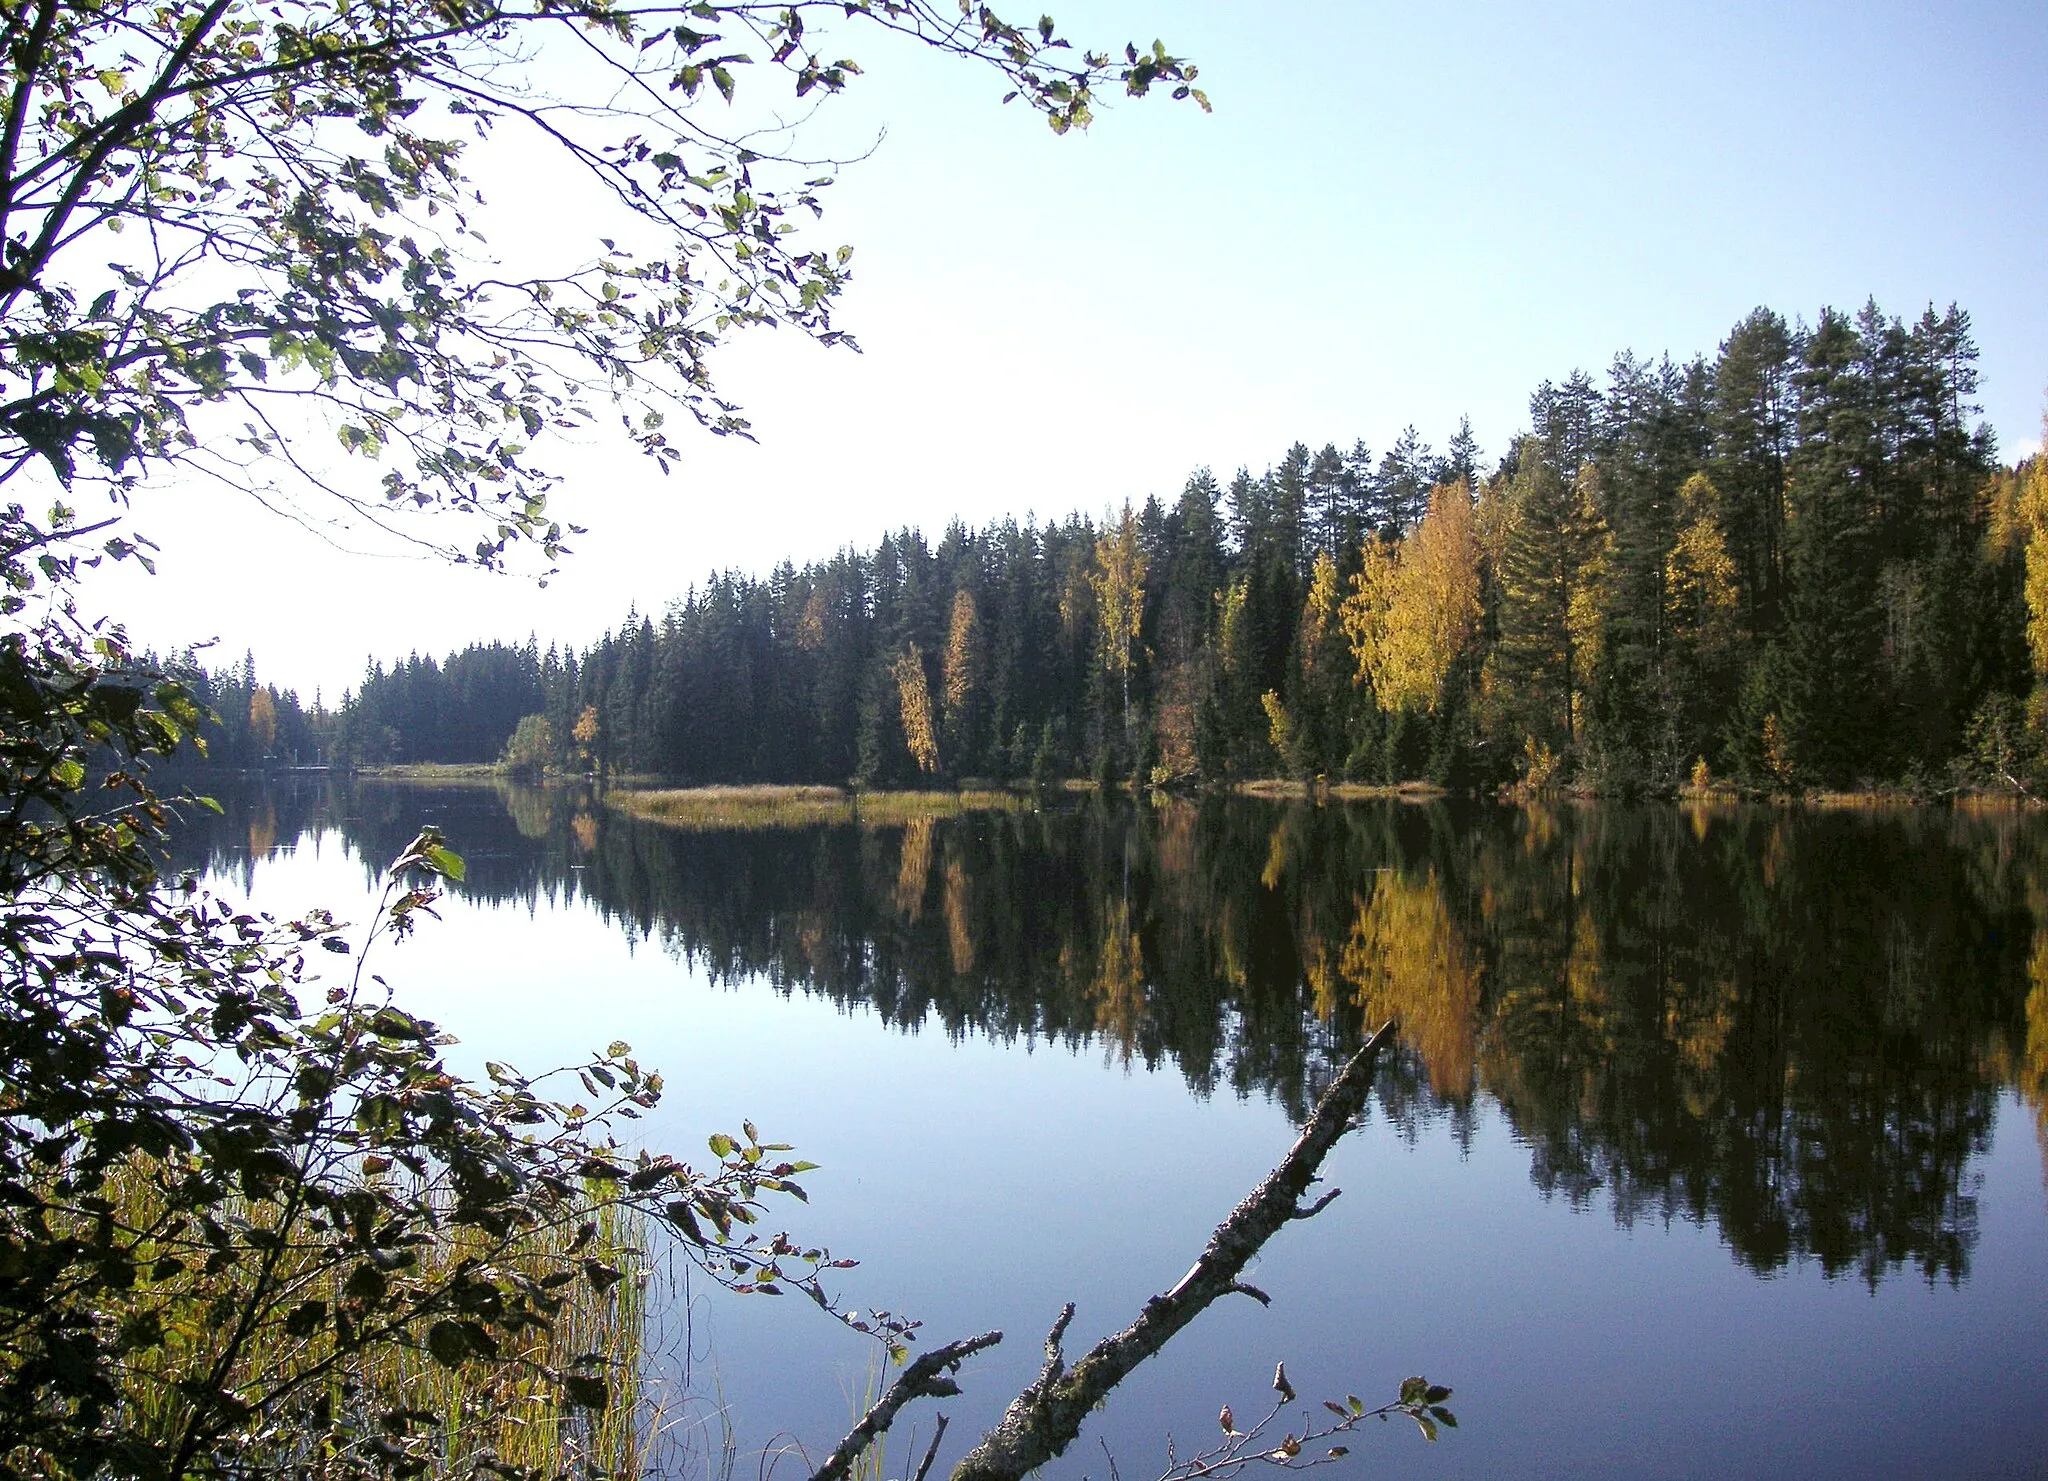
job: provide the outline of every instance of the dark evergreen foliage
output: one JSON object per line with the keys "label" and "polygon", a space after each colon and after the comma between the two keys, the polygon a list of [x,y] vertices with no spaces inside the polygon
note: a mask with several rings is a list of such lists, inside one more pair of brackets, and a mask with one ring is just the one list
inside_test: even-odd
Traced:
{"label": "dark evergreen foliage", "polygon": [[[870,785],[1096,773],[1187,781],[1297,773],[1502,785],[1548,753],[1549,777],[1612,790],[1670,790],[1699,767],[1769,785],[1923,781],[1955,773],[1990,714],[2016,715],[2030,690],[2022,564],[2010,538],[1991,539],[1986,483],[1998,469],[1988,431],[1974,424],[1977,377],[1968,316],[1954,307],[1906,322],[1867,304],[1853,315],[1826,308],[1809,327],[1761,307],[1734,325],[1711,362],[1615,356],[1603,383],[1578,370],[1531,396],[1531,428],[1488,473],[1467,419],[1439,457],[1411,426],[1384,453],[1297,442],[1265,473],[1196,471],[1172,504],[1150,498],[1136,514],[1146,597],[1124,725],[1123,683],[1106,675],[1095,592],[1102,527],[1090,520],[948,528],[935,546],[915,529],[763,578],[717,572],[657,616],[636,612],[583,654],[495,643],[371,670],[332,716],[305,717],[280,695],[278,756],[323,752],[335,762],[494,761],[523,716],[545,716],[561,769],[715,782],[859,781]],[[1318,558],[1332,561],[1347,595],[1366,541],[1398,549],[1423,521],[1432,490],[1463,480],[1478,493],[1482,522],[1480,635],[1429,712],[1382,713],[1369,683],[1343,683],[1349,649],[1303,615]],[[932,708],[936,769],[915,761],[904,728],[904,659],[915,652]],[[216,754],[246,758],[249,673],[197,679],[233,736]]]}

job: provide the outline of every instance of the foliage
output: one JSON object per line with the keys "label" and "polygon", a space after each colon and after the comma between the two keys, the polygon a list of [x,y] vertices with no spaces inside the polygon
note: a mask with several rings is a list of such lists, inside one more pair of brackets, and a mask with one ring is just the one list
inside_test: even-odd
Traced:
{"label": "foliage", "polygon": [[[1053,28],[908,0],[742,5],[241,3],[71,5],[29,0],[0,15],[9,65],[0,158],[0,481],[101,487],[122,501],[176,470],[214,477],[292,511],[317,490],[458,560],[497,566],[523,544],[552,560],[569,531],[548,508],[555,479],[529,449],[537,437],[619,415],[626,438],[668,468],[667,416],[681,410],[716,432],[746,430],[712,385],[705,357],[733,329],[784,323],[827,343],[848,257],[799,240],[790,216],[817,208],[826,176],[732,106],[742,65],[781,77],[797,98],[841,91],[860,68],[823,49],[834,26],[864,26],[988,65],[1060,132],[1086,124],[1103,84],[1194,98],[1193,69],[1164,52],[1075,53]],[[430,831],[399,854],[381,913],[358,942],[321,913],[285,923],[238,912],[154,862],[166,809],[143,777],[209,719],[193,689],[139,664],[119,630],[79,618],[71,596],[83,565],[148,555],[140,537],[109,536],[95,552],[63,505],[39,523],[18,503],[0,511],[0,762],[7,770],[0,852],[0,1458],[10,1475],[412,1474],[465,1453],[441,1427],[478,1412],[542,1433],[565,1408],[601,1412],[635,1376],[574,1336],[576,1302],[616,1293],[626,1272],[604,1257],[628,1214],[665,1223],[705,1272],[737,1290],[823,1294],[829,1255],[753,1231],[764,1196],[802,1193],[784,1147],[720,1135],[703,1170],[613,1140],[661,1091],[621,1042],[570,1070],[588,1105],[498,1064],[480,1085],[448,1072],[440,1029],[406,1012],[362,965],[372,941],[404,935],[463,863]],[[569,264],[491,261],[462,161],[471,141],[510,134],[549,150],[619,211],[625,230]],[[225,711],[241,760],[267,759],[299,711],[242,667]],[[567,732],[603,766],[617,720],[558,727],[533,703],[515,705],[514,760],[542,766]],[[629,1465],[593,1422],[566,1449],[472,1455],[506,1476]],[[325,739],[369,760],[410,742],[395,725]],[[466,535],[425,540],[403,515],[437,507]],[[848,1318],[899,1354],[905,1323]],[[331,983],[312,964],[355,964]],[[344,457],[314,451],[324,429]]]}
{"label": "foliage", "polygon": [[[0,644],[9,809],[0,818],[0,933],[8,965],[0,1053],[0,1448],[17,1471],[144,1476],[280,1472],[315,1458],[336,1474],[415,1471],[435,1417],[416,1410],[414,1388],[369,1381],[422,1353],[447,1369],[492,1361],[491,1383],[541,1385],[559,1401],[602,1409],[615,1377],[541,1341],[578,1280],[600,1296],[618,1274],[590,1249],[605,1206],[636,1209],[677,1229],[708,1272],[734,1286],[788,1285],[814,1293],[829,1257],[751,1234],[762,1195],[795,1192],[802,1169],[753,1137],[719,1148],[708,1169],[620,1149],[609,1128],[653,1104],[661,1088],[620,1043],[574,1069],[592,1104],[561,1101],[502,1065],[483,1086],[452,1077],[440,1056],[448,1037],[395,1004],[360,954],[377,938],[403,936],[463,865],[431,832],[418,836],[393,865],[384,908],[360,943],[321,913],[284,923],[236,912],[197,887],[160,882],[150,847],[166,814],[136,769],[173,748],[202,718],[181,686],[133,673],[118,631],[86,628],[66,603],[80,560],[55,520],[32,569],[19,542],[9,556],[17,607],[37,591],[50,609]],[[308,954],[326,963],[356,957],[341,979],[324,985]]]}
{"label": "foliage", "polygon": [[[827,175],[794,155],[787,129],[760,129],[732,104],[748,67],[815,101],[848,87],[861,68],[833,50],[835,30],[866,25],[990,67],[1059,131],[1086,124],[1106,83],[1141,96],[1157,84],[1202,103],[1192,68],[1163,51],[1074,52],[1046,19],[1032,27],[920,0],[793,0],[787,4],[450,4],[417,0],[361,8],[308,0],[261,7],[234,0],[75,6],[35,0],[9,7],[1,31],[11,64],[0,165],[0,482],[38,463],[63,483],[103,479],[123,493],[172,463],[249,488],[275,466],[289,482],[274,499],[294,508],[307,488],[323,488],[375,522],[431,505],[466,514],[474,545],[444,544],[449,557],[498,564],[516,542],[555,556],[568,532],[548,507],[555,479],[530,449],[545,432],[618,418],[626,436],[666,469],[674,457],[664,422],[678,410],[718,432],[744,432],[744,417],[714,390],[706,356],[732,329],[778,323],[835,343],[831,308],[846,279],[847,249],[821,250],[795,231],[793,217],[818,210]],[[550,153],[612,206],[627,229],[578,262],[498,265],[487,258],[479,204],[462,168],[472,141],[489,138]],[[341,473],[300,445],[307,426],[325,423],[343,451],[382,467],[374,482]]]}
{"label": "foliage", "polygon": [[521,718],[506,746],[502,759],[505,766],[514,776],[536,778],[552,768],[556,762],[557,748],[552,726],[545,714],[530,714]]}
{"label": "foliage", "polygon": [[[516,651],[485,648],[373,670],[331,721],[337,747],[388,734],[392,754],[438,754],[448,713],[489,714],[498,729],[477,760],[495,755],[518,715],[543,709],[560,736],[589,708],[605,715],[608,764],[698,782],[909,782],[930,773],[913,754],[892,667],[916,644],[946,774],[1014,778],[1088,774],[1106,750],[1115,774],[1217,782],[1286,773],[1500,788],[1546,757],[1541,787],[1676,792],[1698,759],[1732,784],[1760,788],[1978,774],[1980,720],[2033,700],[2048,544],[2040,461],[1996,471],[1985,434],[1964,430],[1974,373],[1965,317],[1953,312],[1906,325],[1870,311],[1797,331],[1767,313],[1738,323],[1716,359],[1676,366],[1617,356],[1605,391],[1588,375],[1538,387],[1530,412],[1542,435],[1519,439],[1490,474],[1477,469],[1469,435],[1442,459],[1408,437],[1381,460],[1296,444],[1264,476],[1194,473],[1173,505],[1155,499],[1091,520],[951,528],[934,544],[912,529],[765,580],[717,572],[656,620],[636,615],[584,653],[518,650],[496,700],[475,681]],[[2040,783],[2048,728],[2031,722],[2016,781]],[[1288,750],[1276,749],[1268,692],[1285,712]]]}
{"label": "foliage", "polygon": [[1287,1377],[1284,1362],[1277,1365],[1272,1387],[1276,1397],[1266,1412],[1246,1430],[1238,1430],[1231,1406],[1225,1404],[1218,1417],[1223,1439],[1190,1457],[1180,1458],[1169,1441],[1168,1462],[1158,1481],[1203,1481],[1210,1477],[1233,1478],[1252,1465],[1299,1472],[1337,1462],[1350,1453],[1346,1445],[1327,1443],[1371,1420],[1386,1421],[1398,1413],[1414,1421],[1427,1441],[1436,1441],[1440,1427],[1457,1428],[1456,1416],[1444,1404],[1454,1390],[1418,1376],[1403,1381],[1396,1399],[1371,1409],[1357,1395],[1347,1395],[1344,1401],[1324,1400],[1321,1407],[1332,1419],[1304,1407],[1300,1424],[1275,1443],[1270,1436],[1277,1422],[1298,1397]]}
{"label": "foliage", "polygon": [[[480,1363],[485,1408],[541,1386],[553,1401],[602,1410],[619,1375],[544,1340],[578,1282],[600,1297],[620,1278],[592,1244],[608,1208],[630,1208],[677,1229],[707,1272],[738,1288],[786,1284],[813,1293],[829,1257],[751,1234],[763,1194],[801,1192],[781,1148],[720,1138],[707,1170],[619,1147],[609,1129],[655,1103],[661,1085],[619,1044],[570,1071],[592,1103],[553,1100],[538,1081],[496,1065],[486,1086],[452,1077],[440,1056],[449,1037],[399,1007],[364,967],[363,952],[378,938],[403,936],[463,864],[429,831],[395,861],[381,914],[355,946],[322,914],[282,923],[238,913],[201,890],[161,887],[142,848],[159,808],[118,772],[107,781],[137,799],[115,815],[87,814],[80,751],[109,741],[138,756],[165,748],[179,720],[122,697],[140,692],[90,677],[72,705],[34,694],[51,760],[13,778],[25,804],[41,786],[47,809],[16,808],[0,845],[11,887],[1,928],[13,963],[4,1033],[0,1240],[0,1432],[14,1468],[141,1476],[283,1472],[313,1460],[341,1475],[422,1469],[439,1415],[418,1409],[416,1385],[371,1380],[422,1355],[450,1371]],[[307,947],[354,967],[324,989]]]}
{"label": "foliage", "polygon": [[1452,665],[1462,656],[1475,635],[1480,611],[1479,556],[1471,491],[1462,483],[1433,490],[1427,515],[1411,537],[1397,545],[1368,548],[1342,613],[1361,677],[1371,683],[1373,695],[1382,710],[1438,709]]}
{"label": "foliage", "polygon": [[1138,524],[1127,501],[1117,521],[1106,529],[1096,545],[1089,580],[1096,596],[1095,611],[1103,668],[1119,679],[1126,739],[1129,725],[1130,679],[1135,657],[1135,645],[1142,634],[1146,595],[1144,584],[1150,562],[1140,546]]}
{"label": "foliage", "polygon": [[1593,481],[1573,471],[1561,472],[1550,449],[1526,442],[1508,495],[1510,514],[1499,574],[1501,593],[1501,637],[1495,655],[1499,675],[1516,696],[1514,704],[1524,735],[1567,753],[1578,743],[1596,666],[1588,649],[1595,641],[1599,583],[1607,533],[1598,511]]}
{"label": "foliage", "polygon": [[904,736],[912,758],[921,773],[935,772],[939,765],[938,735],[925,670],[924,659],[916,644],[912,643],[890,668],[896,687]]}

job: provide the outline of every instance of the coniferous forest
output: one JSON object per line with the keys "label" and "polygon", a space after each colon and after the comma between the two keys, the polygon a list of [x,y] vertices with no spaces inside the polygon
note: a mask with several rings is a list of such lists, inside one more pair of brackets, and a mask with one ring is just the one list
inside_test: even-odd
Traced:
{"label": "coniferous forest", "polygon": [[498,642],[370,670],[335,710],[311,713],[249,673],[196,676],[230,733],[217,754],[336,762],[487,762],[710,782],[856,781],[873,785],[1081,775],[1183,785],[1271,776],[1660,793],[1712,778],[1763,788],[2030,784],[2048,739],[2035,681],[2048,646],[2048,469],[2004,466],[1978,414],[1970,317],[1954,306],[1907,321],[1868,304],[1853,316],[1825,308],[1810,325],[1761,307],[1734,325],[1712,358],[1647,361],[1624,351],[1599,379],[1581,371],[1533,391],[1528,430],[1488,460],[1465,423],[1438,453],[1411,428],[1388,449],[1292,446],[1264,473],[1195,471],[1175,499],[1150,498],[1103,519],[890,533],[871,550],[757,576],[724,571],[580,652]]}

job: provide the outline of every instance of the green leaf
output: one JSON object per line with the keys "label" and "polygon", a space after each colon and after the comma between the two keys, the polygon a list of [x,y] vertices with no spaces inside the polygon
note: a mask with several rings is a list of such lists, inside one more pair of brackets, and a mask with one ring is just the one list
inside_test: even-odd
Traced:
{"label": "green leaf", "polygon": [[459,884],[465,877],[465,863],[461,856],[443,845],[435,845],[426,849],[423,856],[428,868],[436,874]]}
{"label": "green leaf", "polygon": [[373,1263],[365,1262],[355,1267],[344,1287],[344,1296],[373,1305],[382,1299],[387,1288],[387,1278]]}
{"label": "green leaf", "polygon": [[461,1324],[445,1319],[432,1324],[427,1335],[427,1346],[432,1357],[443,1366],[451,1369],[459,1367],[469,1355],[470,1347],[467,1334]]}
{"label": "green leaf", "polygon": [[737,1143],[730,1137],[722,1133],[711,1135],[707,1142],[713,1155],[722,1160],[733,1155],[737,1148]]}

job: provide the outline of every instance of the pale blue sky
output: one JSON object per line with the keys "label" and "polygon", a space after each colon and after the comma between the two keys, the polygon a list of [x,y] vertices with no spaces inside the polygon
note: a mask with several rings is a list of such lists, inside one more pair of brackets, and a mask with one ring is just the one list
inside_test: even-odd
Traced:
{"label": "pale blue sky", "polygon": [[[1985,413],[2008,459],[2037,445],[2048,373],[2048,105],[2048,7],[2037,4],[1392,5],[1131,1],[1054,8],[1064,31],[1093,43],[1159,38],[1199,62],[1215,115],[1158,100],[1108,109],[1086,136],[1056,139],[985,75],[848,34],[868,74],[816,124],[820,149],[887,139],[834,188],[822,236],[856,245],[856,278],[840,313],[867,353],[828,353],[781,332],[731,346],[721,374],[755,419],[759,445],[688,438],[682,475],[665,480],[632,457],[568,448],[555,461],[576,470],[560,506],[592,530],[549,590],[386,556],[341,557],[292,527],[191,490],[139,502],[139,524],[167,547],[162,576],[108,581],[102,598],[143,637],[162,643],[216,635],[232,655],[252,647],[264,675],[336,696],[371,653],[437,652],[485,636],[589,641],[634,603],[654,611],[711,568],[809,560],[896,526],[1085,510],[1176,491],[1193,466],[1264,468],[1295,439],[1386,446],[1409,421],[1439,447],[1465,413],[1490,457],[1526,422],[1526,396],[1540,379],[1603,368],[1615,353],[1709,355],[1735,320],[1760,303],[1793,317],[1875,298],[1894,314],[1957,301],[1974,316]],[[521,157],[474,164],[534,249],[586,216]]]}

